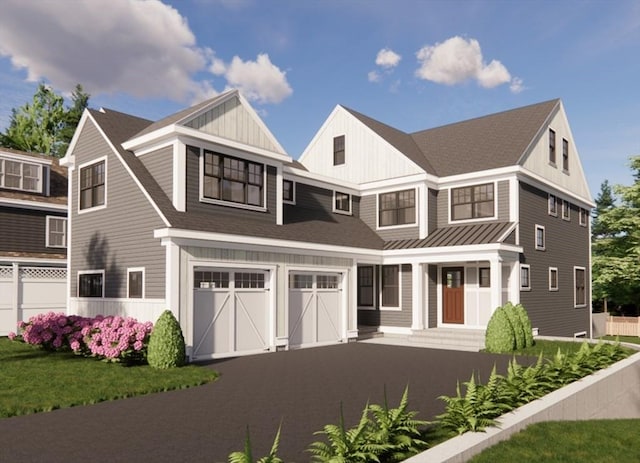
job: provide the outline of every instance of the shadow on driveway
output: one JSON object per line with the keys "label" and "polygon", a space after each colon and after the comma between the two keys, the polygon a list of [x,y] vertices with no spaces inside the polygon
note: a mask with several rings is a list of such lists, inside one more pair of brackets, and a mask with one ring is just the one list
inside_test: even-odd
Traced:
{"label": "shadow on driveway", "polygon": [[199,387],[0,420],[0,461],[25,462],[226,462],[229,452],[243,449],[246,426],[250,427],[254,458],[267,454],[281,420],[282,428],[279,456],[287,462],[308,462],[312,455],[305,451],[310,443],[324,437],[312,435],[326,424],[338,422],[341,401],[344,408],[345,424],[350,427],[356,424],[366,403],[382,403],[385,384],[390,405],[396,407],[405,386],[409,385],[409,410],[419,410],[418,419],[431,420],[445,409],[438,396],[455,394],[456,381],[468,381],[472,371],[478,372],[482,382],[486,381],[495,363],[503,374],[510,356],[361,343],[350,344],[250,356],[214,361],[203,367],[218,370],[222,375],[216,382]]}

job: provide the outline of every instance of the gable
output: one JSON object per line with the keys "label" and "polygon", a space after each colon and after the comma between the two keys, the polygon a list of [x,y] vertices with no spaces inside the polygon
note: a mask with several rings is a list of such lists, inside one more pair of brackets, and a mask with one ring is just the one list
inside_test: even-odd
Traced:
{"label": "gable", "polygon": [[[529,149],[521,158],[520,165],[527,170],[589,202],[593,202],[573,137],[563,106],[559,105],[558,109],[540,129]],[[556,160],[555,164],[550,163],[549,156],[549,128],[555,132],[555,154]],[[569,165],[567,172],[563,168],[563,140],[568,141]]]}
{"label": "gable", "polygon": [[208,134],[232,140],[245,144],[270,151],[285,154],[282,148],[275,140],[273,136],[257,117],[253,111],[248,109],[241,101],[240,97],[236,95],[211,108],[209,108],[181,125],[189,127]]}
{"label": "gable", "polygon": [[[310,171],[325,176],[357,184],[389,179],[417,174],[424,174],[425,170],[421,168],[404,154],[344,108],[337,106],[300,157],[300,162]],[[333,159],[334,137],[345,135],[345,160],[344,164],[334,166]]]}

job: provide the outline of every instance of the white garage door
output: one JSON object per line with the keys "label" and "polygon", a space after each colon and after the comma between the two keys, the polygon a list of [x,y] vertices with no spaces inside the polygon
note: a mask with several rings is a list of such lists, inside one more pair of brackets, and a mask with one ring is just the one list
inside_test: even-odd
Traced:
{"label": "white garage door", "polygon": [[341,274],[334,273],[326,274],[297,272],[289,274],[289,347],[304,347],[323,344],[332,344],[342,341],[342,321]]}
{"label": "white garage door", "polygon": [[239,269],[235,270],[204,268],[195,268],[194,273],[193,358],[214,358],[261,352],[269,348],[269,321],[270,314],[268,293],[269,271]]}

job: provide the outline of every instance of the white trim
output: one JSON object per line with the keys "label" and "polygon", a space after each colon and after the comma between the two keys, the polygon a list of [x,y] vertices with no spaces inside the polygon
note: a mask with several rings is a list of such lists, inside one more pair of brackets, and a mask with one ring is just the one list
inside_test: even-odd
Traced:
{"label": "white trim", "polygon": [[[282,165],[278,165],[276,168],[276,225],[283,225],[284,208],[283,203],[283,186]],[[267,167],[265,167],[264,190],[265,194],[264,199],[264,203],[267,207],[267,201],[268,197],[266,191],[268,188],[267,182],[268,180]]]}
{"label": "white trim", "polygon": [[421,173],[419,174],[412,174],[397,178],[387,179],[364,183],[360,185],[359,184],[362,195],[386,193],[384,192],[400,191],[418,187],[426,182],[427,186],[431,186],[435,189],[437,189],[436,177],[430,176],[435,180],[430,182],[429,175],[425,173]]}
{"label": "white trim", "polygon": [[[47,215],[46,218],[45,242],[45,246],[49,248],[62,248],[66,249],[68,240],[67,239],[68,221],[67,217],[63,216],[51,216]],[[50,223],[52,219],[59,220],[64,220],[64,228],[63,235],[64,245],[52,245],[50,242]]]}
{"label": "white trim", "polygon": [[381,333],[393,334],[408,335],[412,334],[412,329],[407,327],[386,326],[383,325],[379,326],[377,331]]}
{"label": "white trim", "polygon": [[423,330],[425,327],[425,318],[424,309],[429,306],[424,303],[425,289],[425,265],[418,263],[412,263],[411,266],[412,290],[412,330]]}
{"label": "white trim", "polygon": [[67,268],[67,258],[60,259],[27,257],[9,256],[4,256],[0,255],[0,263],[13,264],[41,264],[54,267],[55,268]]}
{"label": "white trim", "polygon": [[[93,269],[91,270],[78,270],[76,276],[76,297],[78,300],[82,300],[105,299],[105,288],[106,284],[105,275],[105,269]],[[87,274],[102,274],[102,295],[99,297],[93,297],[81,296],[79,295],[80,289],[80,276]]]}
{"label": "white trim", "polygon": [[561,193],[563,196],[571,198],[579,204],[585,205],[589,208],[595,207],[595,204],[591,198],[586,198],[565,188],[558,184],[552,182],[536,173],[522,167],[520,167],[517,173],[519,181],[522,177],[526,177],[526,183],[545,191],[551,188]]}
{"label": "white trim", "polygon": [[0,158],[11,158],[12,160],[32,162],[38,163],[51,166],[53,164],[53,160],[39,157],[40,156],[35,156],[31,154],[23,154],[5,151],[2,146],[0,149]]}
{"label": "white trim", "polygon": [[[531,291],[532,287],[531,280],[531,269],[529,264],[520,264],[519,279],[519,285],[520,291]],[[528,286],[522,286],[522,270],[526,268],[528,271]]]}
{"label": "white trim", "polygon": [[[285,182],[289,182],[292,184],[291,188],[293,200],[288,200],[284,199],[284,195],[282,202],[286,204],[296,205],[296,182],[295,180],[284,178],[282,180],[283,184]],[[284,187],[283,189],[283,196],[284,194]]]}
{"label": "white trim", "polygon": [[314,186],[325,189],[331,189],[336,187],[343,191],[357,196],[360,195],[361,190],[359,185],[349,182],[343,181],[339,179],[328,177],[311,172],[302,170],[289,165],[283,165],[283,173],[286,174],[285,178],[293,177],[297,179],[304,179],[304,181],[298,180],[297,181],[306,185]]}
{"label": "white trim", "polygon": [[[352,215],[352,201],[353,195],[339,191],[333,190],[332,201],[332,211],[335,213],[346,215]],[[336,196],[339,192],[339,194],[347,195],[348,197],[348,210],[345,210],[337,209],[336,204]]]}
{"label": "white trim", "polygon": [[[146,292],[146,288],[145,267],[129,267],[126,269],[127,275],[127,285],[126,289],[127,299],[145,299]],[[130,291],[129,284],[130,280],[129,278],[129,274],[135,272],[142,272],[142,279],[141,298],[136,298],[138,297],[132,298],[130,295]]]}
{"label": "white trim", "polygon": [[[546,233],[545,226],[537,224],[535,224],[534,241],[534,247],[536,250],[545,251],[546,249]],[[541,247],[538,243],[538,232],[542,230],[542,244]]]}
{"label": "white trim", "polygon": [[29,209],[47,211],[67,211],[67,204],[57,204],[45,202],[25,200],[2,197],[0,197],[0,205],[10,207],[15,207],[23,209]]}
{"label": "white trim", "polygon": [[425,185],[420,185],[417,187],[416,202],[416,212],[418,225],[419,229],[418,238],[423,239],[428,236],[428,212],[430,207],[437,208],[437,204],[430,205],[428,198],[428,187]]}
{"label": "white trim", "polygon": [[[574,301],[573,302],[574,308],[585,308],[588,306],[588,302],[587,297],[588,297],[587,288],[587,276],[588,276],[586,268],[581,266],[573,266],[573,290],[574,298],[573,296]],[[582,270],[584,275],[584,282],[585,294],[584,296],[585,300],[584,304],[578,304],[576,299],[577,295],[577,286],[576,271],[578,270]]]}
{"label": "white trim", "polygon": [[[77,169],[78,180],[77,185],[77,214],[84,214],[90,212],[104,209],[107,207],[108,177],[108,160],[106,155],[91,160],[79,165]],[[81,209],[81,183],[82,170],[100,163],[100,162],[104,162],[104,200],[103,204],[89,207]]]}
{"label": "white trim", "polygon": [[179,140],[177,140],[173,145],[172,181],[172,202],[177,211],[182,212],[186,212],[186,145]]}
{"label": "white trim", "polygon": [[[556,267],[549,267],[548,270],[548,287],[549,291],[551,291],[555,292],[559,291],[559,275],[558,268]],[[556,276],[556,285],[554,288],[552,285],[552,273],[555,272]]]}

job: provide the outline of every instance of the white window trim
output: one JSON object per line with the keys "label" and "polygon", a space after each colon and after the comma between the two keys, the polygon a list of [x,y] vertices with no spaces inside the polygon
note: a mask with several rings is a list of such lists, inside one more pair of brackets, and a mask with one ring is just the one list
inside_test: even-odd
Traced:
{"label": "white window trim", "polygon": [[376,272],[376,265],[372,264],[365,265],[360,265],[357,267],[372,267],[372,272],[373,282],[372,289],[373,303],[369,306],[365,306],[359,305],[357,300],[358,296],[359,287],[359,281],[357,278],[357,270],[356,273],[356,302],[358,310],[377,310],[376,303],[376,294],[378,294],[377,290],[378,286],[378,282],[376,277],[379,272]]}
{"label": "white window trim", "polygon": [[[545,227],[541,225],[536,224],[535,226],[534,241],[534,246],[536,250],[540,250],[542,251],[546,250],[546,234]],[[541,230],[542,232],[542,236],[543,242],[541,247],[538,243],[538,231]]]}
{"label": "white window trim", "polygon": [[93,297],[80,296],[79,293],[80,283],[79,285],[80,276],[84,274],[102,274],[102,294],[99,298],[105,298],[105,288],[106,284],[105,275],[105,269],[96,269],[94,270],[80,270],[77,272],[76,291],[77,297],[81,299],[97,299]]}
{"label": "white window trim", "polygon": [[[451,186],[448,190],[448,203],[447,208],[448,220],[448,224],[456,224],[475,223],[496,220],[498,215],[497,211],[498,205],[498,188],[497,181],[489,181],[487,182],[474,183],[457,186]],[[493,215],[489,217],[474,218],[468,219],[462,219],[454,220],[452,216],[452,193],[453,189],[465,188],[489,184],[493,183],[494,199]]]}
{"label": "white window trim", "polygon": [[[548,214],[554,217],[558,217],[558,198],[556,195],[550,194],[548,196]],[[551,198],[553,197],[555,201],[555,211],[554,213],[551,209]]]}
{"label": "white window trim", "polygon": [[[134,267],[130,268],[127,268],[127,298],[136,300],[145,299],[146,295],[146,288],[145,267]],[[130,298],[129,283],[130,279],[129,278],[129,274],[133,272],[142,272],[142,289],[140,298]]]}
{"label": "white window trim", "polygon": [[[406,228],[417,227],[419,226],[418,218],[418,214],[420,213],[419,205],[418,192],[418,188],[414,187],[409,188],[391,189],[391,190],[379,192],[375,194],[376,200],[376,230],[390,230]],[[412,188],[414,191],[414,203],[415,213],[414,222],[405,224],[395,225],[390,225],[380,226],[380,195],[383,194],[392,193],[411,190]]]}
{"label": "white window trim", "polygon": [[[571,219],[570,215],[571,213],[571,206],[570,202],[566,200],[562,200],[562,219],[566,221],[570,221]],[[566,218],[565,215],[565,209],[567,212]]]}
{"label": "white window trim", "polygon": [[[9,158],[2,156],[0,159],[0,164],[2,164],[0,171],[0,187],[11,190],[33,193],[43,193],[44,178],[44,170],[42,164],[29,160],[18,158]],[[20,187],[10,187],[5,185],[6,175],[7,174],[5,161],[15,162],[20,164],[20,183],[21,183]],[[28,189],[24,188],[24,165],[26,164],[37,167],[38,171],[36,189]]]}
{"label": "white window trim", "polygon": [[[529,291],[532,289],[531,280],[531,269],[529,264],[520,264],[519,281],[519,286],[521,291]],[[528,280],[529,286],[522,286],[522,269],[524,268],[528,269]]]}
{"label": "white window trim", "polygon": [[[336,213],[346,215],[352,215],[352,203],[353,195],[339,191],[333,190],[332,201],[332,208],[334,213]],[[336,208],[336,194],[338,193],[347,195],[349,199],[348,206],[349,206],[348,211],[340,210]]]}
{"label": "white window trim", "polygon": [[[549,287],[549,291],[553,291],[555,292],[559,291],[559,275],[558,268],[556,267],[549,267],[548,277]],[[554,288],[552,285],[552,272],[556,272],[556,285]]]}
{"label": "white window trim", "polygon": [[[77,171],[77,213],[82,214],[107,208],[108,198],[108,160],[107,155],[84,163],[78,166]],[[99,163],[99,162],[104,161],[104,204],[83,209],[81,209],[81,172],[83,168]]]}
{"label": "white window trim", "polygon": [[[583,227],[586,227],[588,222],[588,212],[586,209],[582,208],[580,208],[579,217],[579,225]],[[583,222],[583,211],[585,220]]]}
{"label": "white window trim", "polygon": [[[386,264],[384,265],[380,265],[378,273],[379,279],[379,286],[378,284],[379,292],[378,294],[379,298],[379,309],[382,311],[402,311],[402,264]],[[383,296],[382,294],[383,290],[382,277],[383,267],[387,266],[398,266],[398,306],[383,306]]]}
{"label": "white window trim", "polygon": [[292,188],[293,198],[292,200],[288,200],[284,199],[284,194],[283,197],[283,203],[295,205],[296,203],[296,181],[288,179],[283,179],[283,183],[284,181],[291,182],[292,184]]}
{"label": "white window trim", "polygon": [[[67,233],[68,221],[67,217],[57,216],[52,216],[46,215],[46,230],[45,235],[46,243],[46,247],[53,248],[61,248],[59,249],[67,248]],[[54,245],[50,243],[50,224],[51,220],[64,220],[64,243],[62,246],[58,245]]]}
{"label": "white window trim", "polygon": [[[201,203],[205,203],[261,212],[268,212],[267,201],[267,182],[268,178],[267,174],[268,166],[266,163],[249,159],[239,156],[226,153],[218,149],[207,149],[200,147],[199,164],[199,175],[198,179],[199,187],[199,200]],[[263,165],[263,199],[263,206],[258,206],[204,197],[204,150],[219,154],[223,156],[236,158],[244,161]]]}
{"label": "white window trim", "polygon": [[[573,283],[574,304],[574,308],[583,308],[587,307],[588,303],[587,282],[587,273],[585,267],[577,266],[573,266]],[[576,270],[582,270],[584,273],[585,298],[585,304],[577,304],[576,298],[577,294],[576,287],[577,280],[576,279]]]}

